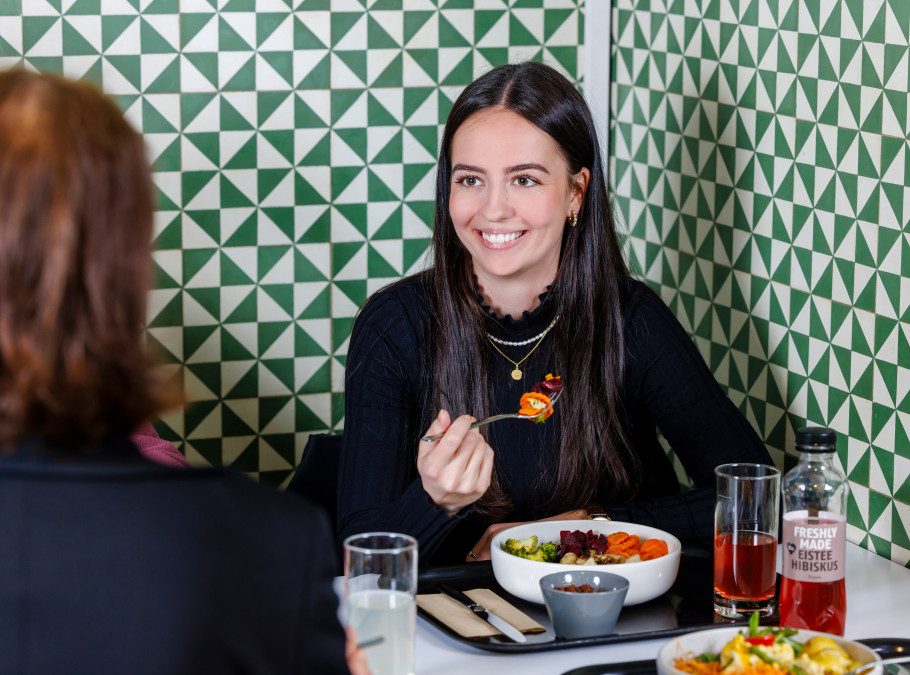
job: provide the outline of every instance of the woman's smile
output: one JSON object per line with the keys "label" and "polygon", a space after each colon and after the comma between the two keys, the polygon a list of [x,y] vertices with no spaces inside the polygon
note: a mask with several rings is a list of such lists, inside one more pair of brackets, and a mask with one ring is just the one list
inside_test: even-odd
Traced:
{"label": "woman's smile", "polygon": [[519,231],[507,233],[499,233],[478,231],[483,240],[487,244],[487,248],[500,249],[508,248],[516,244],[518,239],[524,235],[526,231]]}

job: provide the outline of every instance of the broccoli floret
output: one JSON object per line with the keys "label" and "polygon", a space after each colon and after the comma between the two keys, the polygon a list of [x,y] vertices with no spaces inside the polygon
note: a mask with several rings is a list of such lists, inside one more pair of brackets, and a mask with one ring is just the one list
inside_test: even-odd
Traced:
{"label": "broccoli floret", "polygon": [[518,542],[518,546],[524,551],[529,553],[537,547],[538,543],[538,538],[535,534]]}
{"label": "broccoli floret", "polygon": [[521,553],[528,553],[537,547],[538,539],[536,535],[533,535],[523,540],[507,539],[504,545],[504,549],[505,551],[514,555],[521,555]]}
{"label": "broccoli floret", "polygon": [[522,556],[530,560],[545,562],[551,562],[555,557],[555,545],[551,544],[544,544],[529,552]]}
{"label": "broccoli floret", "polygon": [[532,536],[523,540],[507,539],[502,547],[504,551],[518,557],[545,562],[550,562],[554,560],[556,555],[556,545],[552,543],[546,543],[538,546],[538,540],[537,536]]}
{"label": "broccoli floret", "polygon": [[543,556],[543,560],[547,562],[555,561],[557,548],[555,543],[544,543],[539,548]]}
{"label": "broccoli floret", "polygon": [[518,541],[514,539],[507,539],[502,545],[501,547],[504,552],[514,555],[520,555],[521,549],[517,545]]}

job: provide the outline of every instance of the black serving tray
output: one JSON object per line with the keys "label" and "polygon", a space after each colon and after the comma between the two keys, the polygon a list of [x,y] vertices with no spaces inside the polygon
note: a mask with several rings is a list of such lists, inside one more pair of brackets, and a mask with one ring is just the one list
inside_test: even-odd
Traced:
{"label": "black serving tray", "polygon": [[[612,635],[573,639],[559,639],[555,635],[544,605],[527,602],[508,593],[496,582],[490,561],[477,562],[448,567],[426,569],[419,574],[418,593],[436,593],[438,583],[445,582],[461,590],[489,588],[546,628],[546,632],[526,635],[527,643],[517,643],[499,637],[466,638],[453,631],[430,614],[418,608],[419,616],[438,628],[454,640],[472,647],[495,652],[513,653],[532,652],[618,643],[668,637],[719,626],[747,625],[747,620],[733,621],[715,617],[713,606],[713,552],[695,549],[684,549],[681,554],[679,573],[673,586],[667,593],[649,602],[623,608]],[[778,625],[778,616],[774,614],[764,619],[763,624]]]}
{"label": "black serving tray", "polygon": [[[625,662],[585,666],[566,671],[561,675],[651,675],[657,672],[656,660],[647,660],[645,661]],[[910,654],[910,640],[902,638],[874,638],[872,639],[857,640],[879,654],[882,659]],[[888,673],[905,673],[910,672],[907,665],[895,665],[886,667]]]}

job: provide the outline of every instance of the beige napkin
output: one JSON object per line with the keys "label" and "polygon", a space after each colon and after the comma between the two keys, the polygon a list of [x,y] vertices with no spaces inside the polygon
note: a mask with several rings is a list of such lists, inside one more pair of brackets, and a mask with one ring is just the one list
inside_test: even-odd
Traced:
{"label": "beige napkin", "polygon": [[[500,631],[476,615],[458,602],[444,594],[426,594],[417,596],[418,606],[457,633],[466,638],[479,638],[501,635]],[[524,633],[535,633],[544,632],[546,628],[487,588],[464,591],[470,598]]]}

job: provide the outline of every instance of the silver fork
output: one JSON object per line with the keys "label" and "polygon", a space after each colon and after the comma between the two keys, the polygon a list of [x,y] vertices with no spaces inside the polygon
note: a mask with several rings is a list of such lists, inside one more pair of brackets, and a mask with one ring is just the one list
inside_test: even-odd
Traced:
{"label": "silver fork", "polygon": [[[492,416],[476,422],[471,425],[470,430],[487,424],[505,419],[522,419],[532,421],[537,419],[551,410],[563,392],[561,388],[552,398],[550,404],[539,413],[535,415],[524,415],[517,413],[511,413]],[[421,441],[433,442],[441,439],[444,434],[434,434],[436,435],[422,437]]]}

